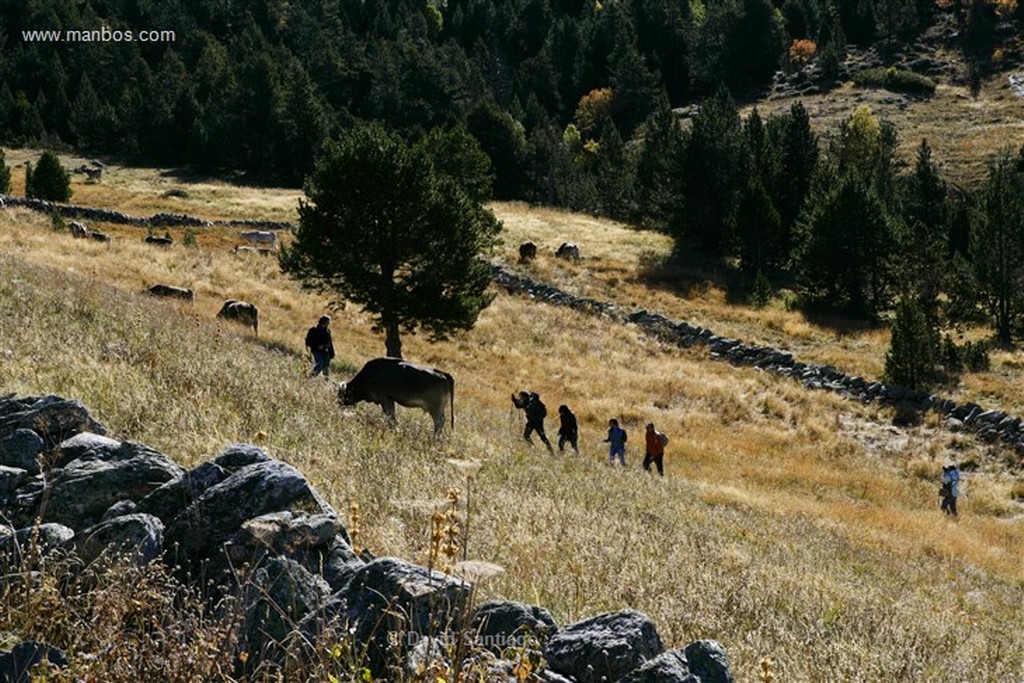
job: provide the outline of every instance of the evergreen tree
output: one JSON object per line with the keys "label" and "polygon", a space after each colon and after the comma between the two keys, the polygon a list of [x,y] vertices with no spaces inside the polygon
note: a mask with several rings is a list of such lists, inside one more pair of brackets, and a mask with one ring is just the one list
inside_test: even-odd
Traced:
{"label": "evergreen tree", "polygon": [[27,192],[26,196],[39,198],[47,201],[66,202],[71,198],[70,178],[68,173],[63,167],[55,154],[48,151],[42,154],[34,171],[30,172],[27,164],[26,169],[26,184],[31,187],[31,193]]}
{"label": "evergreen tree", "polygon": [[10,170],[6,163],[4,148],[0,148],[0,194],[6,194],[10,192],[10,181],[11,177]]}
{"label": "evergreen tree", "polygon": [[482,203],[490,200],[494,178],[491,161],[475,138],[462,125],[448,130],[434,129],[415,146],[422,151],[430,158],[435,172],[440,176],[450,178],[459,184],[472,201]]}
{"label": "evergreen tree", "polygon": [[894,229],[885,207],[872,190],[858,174],[848,171],[834,183],[827,179],[822,180],[816,196],[811,198],[803,227],[803,240],[798,257],[798,272],[808,298],[854,315],[875,316],[887,306],[893,283],[891,266],[894,244]]}
{"label": "evergreen tree", "polygon": [[472,328],[480,311],[489,303],[490,266],[480,255],[492,246],[501,227],[491,213],[469,198],[453,180],[435,175],[430,159],[420,150],[408,148],[401,139],[377,126],[355,128],[326,151],[305,183],[306,200],[300,202],[298,231],[293,246],[281,250],[281,269],[307,286],[336,294],[362,307],[375,318],[375,328],[384,332],[387,356],[401,357],[401,334],[423,329],[433,338],[444,338],[452,332]]}
{"label": "evergreen tree", "polygon": [[783,243],[779,248],[780,253],[788,255],[792,249],[794,232],[798,217],[809,192],[819,157],[818,137],[810,127],[809,117],[801,102],[796,101],[783,120],[781,139],[778,144],[778,174],[772,183],[774,201],[780,216]]}
{"label": "evergreen tree", "polygon": [[673,160],[680,152],[682,141],[682,133],[677,120],[670,107],[667,96],[663,92],[655,113],[651,115],[642,130],[642,146],[636,174],[638,214],[638,220],[646,226],[658,229],[667,229],[670,221],[672,201],[672,182]]}
{"label": "evergreen tree", "polygon": [[1014,326],[1024,308],[1024,298],[1021,294],[1024,289],[1024,183],[1015,161],[1005,152],[990,161],[986,185],[982,188],[976,221],[971,230],[970,254],[981,293],[994,322],[995,329],[1000,342],[1010,344]]}
{"label": "evergreen tree", "polygon": [[710,254],[725,255],[731,248],[735,224],[735,212],[741,185],[743,145],[737,108],[727,90],[722,86],[714,96],[702,102],[699,112],[693,119],[692,126],[683,148],[677,173],[678,191],[678,202],[673,216],[672,227],[677,236],[690,240],[700,248]]}
{"label": "evergreen tree", "polygon": [[932,341],[933,333],[929,326],[926,316],[913,299],[900,300],[896,308],[895,320],[892,327],[890,347],[886,354],[883,381],[916,389],[926,389],[934,376],[936,355]]}
{"label": "evergreen tree", "polygon": [[593,209],[598,213],[619,220],[626,220],[635,213],[635,183],[634,164],[628,154],[621,136],[613,121],[606,120],[600,138],[598,151],[594,166],[596,185],[600,204]]}
{"label": "evergreen tree", "polygon": [[34,197],[32,184],[33,174],[33,167],[31,161],[25,161],[25,172],[24,191],[25,197]]}

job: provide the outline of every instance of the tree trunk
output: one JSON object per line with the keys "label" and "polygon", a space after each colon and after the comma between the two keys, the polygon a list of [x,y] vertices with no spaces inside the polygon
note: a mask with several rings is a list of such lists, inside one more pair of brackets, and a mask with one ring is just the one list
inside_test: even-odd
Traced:
{"label": "tree trunk", "polygon": [[385,341],[386,347],[386,356],[396,358],[402,359],[402,345],[397,324],[386,324],[386,337]]}

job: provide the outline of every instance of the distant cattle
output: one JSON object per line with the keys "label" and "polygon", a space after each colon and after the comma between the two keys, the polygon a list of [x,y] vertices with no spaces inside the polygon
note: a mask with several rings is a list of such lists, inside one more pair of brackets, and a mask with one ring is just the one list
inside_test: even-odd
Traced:
{"label": "distant cattle", "polygon": [[88,228],[84,223],[77,221],[73,221],[69,223],[69,228],[71,233],[74,238],[86,238],[90,235]]}
{"label": "distant cattle", "polygon": [[150,235],[145,238],[145,242],[147,243],[165,247],[173,244],[173,238],[166,236],[160,236]]}
{"label": "distant cattle", "polygon": [[556,257],[568,260],[579,261],[581,257],[578,245],[572,243],[564,242],[560,246],[556,251]]}
{"label": "distant cattle", "polygon": [[240,237],[248,242],[252,245],[268,245],[272,248],[276,247],[277,239],[277,234],[272,231],[249,231],[240,233]]}
{"label": "distant cattle", "polygon": [[112,243],[112,238],[108,235],[98,231],[93,230],[88,232],[88,237],[96,241],[107,243]]}
{"label": "distant cattle", "polygon": [[532,242],[524,242],[519,247],[519,259],[520,263],[526,263],[536,258],[537,252],[537,246]]}
{"label": "distant cattle", "polygon": [[259,250],[255,247],[251,246],[236,246],[231,250],[236,254],[253,254],[258,253]]}
{"label": "distant cattle", "polygon": [[216,317],[233,321],[252,327],[258,337],[259,314],[256,306],[247,302],[238,300],[226,300]]}
{"label": "distant cattle", "polygon": [[0,197],[0,210],[5,209],[6,207],[6,203],[3,197]]}
{"label": "distant cattle", "polygon": [[414,364],[401,359],[388,357],[369,360],[350,382],[339,384],[338,399],[343,406],[351,406],[363,401],[379,404],[391,422],[395,421],[395,405],[419,408],[430,414],[433,420],[435,436],[439,436],[444,428],[446,406],[451,412],[451,425],[454,430],[454,380],[451,375],[443,371]]}
{"label": "distant cattle", "polygon": [[194,297],[192,290],[185,288],[162,284],[157,284],[152,286],[148,289],[148,293],[155,296],[179,298],[188,301],[193,301]]}

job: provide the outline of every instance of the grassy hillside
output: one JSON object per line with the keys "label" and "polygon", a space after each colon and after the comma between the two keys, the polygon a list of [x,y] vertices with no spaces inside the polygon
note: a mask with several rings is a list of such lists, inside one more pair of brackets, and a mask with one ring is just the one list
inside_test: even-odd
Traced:
{"label": "grassy hillside", "polygon": [[[112,246],[78,240],[52,231],[48,219],[23,210],[0,214],[0,390],[79,397],[117,437],[144,441],[189,466],[209,457],[231,440],[255,441],[302,470],[339,511],[358,502],[362,518],[360,542],[377,552],[425,562],[430,530],[429,515],[452,486],[466,491],[467,479],[448,459],[478,459],[485,463],[473,480],[468,557],[498,563],[507,571],[482,586],[481,597],[500,596],[546,605],[561,623],[629,605],[652,615],[667,645],[714,637],[726,646],[739,681],[756,681],[761,658],[772,657],[777,680],[1018,681],[1024,666],[1024,537],[1019,474],[1007,466],[1010,455],[927,423],[910,431],[889,427],[891,415],[760,372],[709,361],[702,352],[668,348],[631,328],[500,293],[473,331],[441,345],[407,338],[406,356],[443,367],[456,376],[456,431],[440,445],[429,440],[429,421],[421,412],[400,411],[398,430],[389,431],[373,405],[342,413],[329,383],[306,378],[301,336],[327,304],[280,276],[274,260],[228,253],[238,237],[226,229],[199,233],[197,247],[159,250],[144,244],[140,230],[98,225],[116,236]],[[496,259],[512,262],[518,240],[529,237],[543,247],[531,274],[572,290],[706,324],[720,333],[790,348],[802,359],[833,362],[847,370],[877,376],[887,339],[884,331],[838,331],[778,306],[761,312],[730,303],[711,270],[694,263],[673,274],[671,288],[662,262],[670,246],[664,238],[603,221],[513,205],[498,205],[508,233]],[[172,208],[202,215],[291,218],[294,194],[175,181],[185,199],[154,192],[144,171],[113,171],[93,190],[97,205],[142,213]],[[553,456],[520,441],[521,418],[510,411],[508,393],[523,386],[541,392],[550,409],[567,402],[580,416],[582,456]],[[351,306],[333,313],[341,376],[384,351],[366,316]],[[998,356],[993,371],[956,389],[1021,412],[1019,353]],[[935,484],[941,463],[950,456],[974,463],[958,524],[939,515]],[[651,420],[672,437],[664,481],[638,469],[642,424]],[[627,471],[609,470],[601,441],[608,417],[619,417],[633,436]],[[228,297],[254,301],[262,310],[260,339],[213,316]],[[198,297],[192,306],[153,300],[139,292],[154,282],[190,286]],[[586,259],[578,266],[553,262],[552,251],[562,240],[578,241]],[[17,616],[8,614],[0,630],[17,628]]]}

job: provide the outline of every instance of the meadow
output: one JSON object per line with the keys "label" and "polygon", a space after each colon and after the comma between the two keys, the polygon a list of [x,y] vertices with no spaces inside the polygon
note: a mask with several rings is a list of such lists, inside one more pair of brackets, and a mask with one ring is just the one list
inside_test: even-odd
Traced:
{"label": "meadow", "polygon": [[[110,246],[53,231],[49,218],[19,208],[0,211],[0,391],[79,397],[116,438],[142,441],[189,467],[211,457],[231,441],[255,442],[300,469],[339,511],[357,503],[361,518],[359,542],[377,553],[426,563],[432,512],[445,504],[450,487],[472,495],[466,554],[506,570],[479,586],[478,598],[500,597],[545,605],[561,625],[605,611],[633,607],[651,615],[669,647],[708,637],[724,643],[738,681],[758,681],[766,657],[777,681],[1020,681],[1024,666],[1024,508],[1018,456],[943,429],[934,415],[912,429],[893,428],[891,411],[804,389],[791,380],[710,360],[702,350],[670,348],[633,328],[499,292],[472,331],[433,345],[418,337],[404,338],[407,358],[444,368],[456,377],[456,428],[446,440],[433,443],[425,414],[400,409],[397,429],[390,430],[375,405],[342,412],[331,383],[310,379],[301,344],[305,329],[329,309],[337,354],[333,379],[344,379],[385,348],[366,314],[304,290],[281,274],[275,259],[230,253],[238,235],[229,229],[197,230],[193,247],[178,242],[168,250],[145,245],[139,228],[94,226],[115,236]],[[761,310],[731,300],[713,268],[697,261],[670,264],[668,238],[603,220],[514,204],[495,204],[507,232],[493,259],[511,265],[520,240],[535,240],[542,254],[525,272],[569,290],[705,325],[722,334],[790,349],[800,360],[833,363],[844,370],[877,378],[888,342],[887,331],[809,319],[780,300]],[[76,183],[74,202],[142,214],[170,210],[203,216],[294,220],[297,192],[190,181],[151,170],[111,168],[99,184]],[[573,407],[581,422],[581,455],[550,454],[521,440],[522,417],[512,410],[508,394],[523,387],[540,393],[553,416],[560,402]],[[992,371],[964,378],[946,393],[1024,414],[1019,351],[995,353]],[[958,523],[938,512],[937,479],[942,463],[952,457],[971,464]],[[664,480],[639,469],[641,434],[648,420],[670,436]],[[252,300],[261,310],[260,337],[213,317],[226,298]],[[631,434],[627,470],[609,468],[602,440],[609,417],[618,417]],[[155,282],[191,287],[197,294],[193,305],[154,300],[141,291]],[[579,243],[585,257],[579,265],[554,261],[553,250],[563,240]],[[29,622],[26,615],[0,617],[0,640]],[[449,461],[481,461],[476,473]]]}

